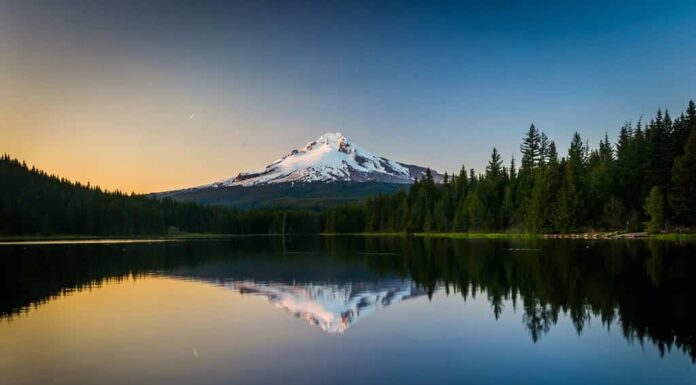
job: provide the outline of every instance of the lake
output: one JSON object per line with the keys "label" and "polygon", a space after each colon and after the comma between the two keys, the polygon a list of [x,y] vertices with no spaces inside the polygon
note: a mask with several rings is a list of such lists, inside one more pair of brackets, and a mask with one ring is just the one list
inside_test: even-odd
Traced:
{"label": "lake", "polygon": [[696,384],[696,248],[694,244],[637,240],[464,240],[387,237],[251,237],[230,239],[157,242],[22,244],[0,245],[0,384],[447,384],[545,384]]}

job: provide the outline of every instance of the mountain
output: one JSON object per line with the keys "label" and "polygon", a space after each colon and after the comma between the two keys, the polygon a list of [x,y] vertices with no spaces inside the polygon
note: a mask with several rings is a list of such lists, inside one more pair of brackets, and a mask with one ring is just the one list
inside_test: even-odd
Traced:
{"label": "mountain", "polygon": [[[207,204],[231,205],[245,208],[266,207],[295,207],[316,208],[334,205],[338,203],[362,199],[367,196],[380,193],[389,194],[405,189],[416,180],[425,176],[427,168],[395,161],[376,155],[354,143],[341,133],[327,133],[299,149],[295,149],[258,171],[241,173],[234,177],[198,187],[152,194],[161,198],[167,197],[176,200]],[[438,182],[442,180],[442,175],[432,170],[433,179]]]}
{"label": "mountain", "polygon": [[325,182],[345,181],[358,182],[401,183],[410,184],[417,178],[422,178],[425,174],[427,168],[397,162],[376,155],[362,148],[340,133],[327,133],[300,149],[296,149],[257,172],[241,173],[233,178],[223,180],[203,187],[253,186],[263,184]]}

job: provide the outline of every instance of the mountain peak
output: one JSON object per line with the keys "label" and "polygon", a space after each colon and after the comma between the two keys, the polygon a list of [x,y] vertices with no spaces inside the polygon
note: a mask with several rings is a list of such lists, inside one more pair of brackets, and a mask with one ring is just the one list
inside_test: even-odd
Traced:
{"label": "mountain peak", "polygon": [[[316,148],[319,146],[328,146],[334,149],[343,150],[349,146],[349,141],[342,133],[338,132],[331,133],[326,133],[322,135],[316,140],[308,143],[304,148],[305,152]],[[293,152],[290,153],[293,154]]]}
{"label": "mountain peak", "polygon": [[340,132],[330,132],[322,135],[317,139],[317,142],[328,144],[338,144],[344,141],[347,141],[347,138]]}
{"label": "mountain peak", "polygon": [[[346,181],[356,182],[411,183],[425,174],[426,168],[396,162],[374,154],[349,141],[347,137],[340,132],[330,132],[322,135],[316,140],[308,143],[303,148],[293,150],[283,157],[278,159],[259,171],[247,173],[241,173],[233,178],[201,187],[246,186],[281,183],[300,183]],[[438,178],[440,174],[434,173],[434,177]]]}

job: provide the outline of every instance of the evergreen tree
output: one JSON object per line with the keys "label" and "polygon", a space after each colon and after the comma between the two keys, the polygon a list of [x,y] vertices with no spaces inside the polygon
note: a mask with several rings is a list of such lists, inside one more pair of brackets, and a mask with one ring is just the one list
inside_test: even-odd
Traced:
{"label": "evergreen tree", "polygon": [[548,176],[548,173],[538,172],[535,176],[533,187],[531,193],[526,202],[524,217],[525,229],[531,233],[539,233],[544,231],[546,227],[546,221],[547,215],[546,211],[548,207],[548,201],[550,196]]}
{"label": "evergreen tree", "polygon": [[447,173],[445,173],[441,189],[442,191],[440,197],[436,201],[433,213],[434,221],[434,230],[441,232],[446,232],[450,230],[450,224],[452,212],[451,189],[451,185],[449,182]]}
{"label": "evergreen tree", "polygon": [[467,207],[468,227],[467,225],[469,231],[486,231],[492,229],[491,217],[479,196],[478,191],[472,191],[467,200],[466,209]]}
{"label": "evergreen tree", "polygon": [[555,143],[554,141],[550,141],[547,153],[547,157],[546,157],[549,164],[557,164],[558,162],[558,155]]}
{"label": "evergreen tree", "polygon": [[[673,191],[669,195],[670,204],[674,211],[678,222],[685,225],[696,225],[696,119],[692,119],[690,123],[690,134],[685,144],[683,154],[675,160],[672,172]],[[694,106],[692,101],[691,107]]]}
{"label": "evergreen tree", "polygon": [[531,174],[531,170],[535,168],[541,156],[541,137],[539,132],[532,123],[520,147],[522,154],[522,159],[521,170],[523,170],[527,173]]}
{"label": "evergreen tree", "polygon": [[491,157],[486,168],[486,177],[492,179],[499,179],[502,175],[502,159],[496,148],[494,146]]}
{"label": "evergreen tree", "polygon": [[656,117],[649,125],[646,132],[647,142],[647,169],[646,182],[647,186],[658,186],[663,191],[668,191],[672,167],[673,160],[670,154],[671,143],[670,138],[671,122],[663,116],[662,111],[658,109]]}
{"label": "evergreen tree", "polygon": [[514,217],[515,211],[513,193],[513,189],[510,183],[505,187],[503,199],[501,206],[499,224],[499,229],[508,229],[512,227],[516,221]]}
{"label": "evergreen tree", "polygon": [[602,210],[601,225],[604,230],[621,230],[625,229],[625,225],[624,221],[625,215],[625,210],[623,204],[620,199],[612,195],[603,206]]}
{"label": "evergreen tree", "polygon": [[613,150],[606,134],[604,140],[600,140],[599,147],[596,151],[592,151],[588,161],[587,184],[587,208],[589,217],[595,219],[594,227],[598,227],[603,216],[605,205],[614,190],[613,183],[613,173],[614,163]]}
{"label": "evergreen tree", "polygon": [[536,160],[536,166],[541,167],[545,165],[549,158],[550,145],[548,137],[545,133],[541,133],[539,143],[539,154]]}
{"label": "evergreen tree", "polygon": [[453,186],[453,200],[454,204],[461,201],[466,197],[468,190],[469,184],[468,180],[467,171],[464,165],[462,165],[459,174],[455,179]]}
{"label": "evergreen tree", "polygon": [[665,221],[665,209],[664,196],[659,187],[655,186],[651,190],[649,195],[646,199],[645,206],[644,206],[646,213],[651,217],[647,224],[647,232],[656,233],[664,229]]}

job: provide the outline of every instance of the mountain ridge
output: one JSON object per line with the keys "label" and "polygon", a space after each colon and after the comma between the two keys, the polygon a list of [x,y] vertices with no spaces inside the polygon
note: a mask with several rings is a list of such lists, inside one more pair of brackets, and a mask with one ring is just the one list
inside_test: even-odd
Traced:
{"label": "mountain ridge", "polygon": [[[284,156],[277,159],[262,169],[254,172],[243,172],[234,177],[195,187],[152,193],[151,196],[207,205],[218,205],[233,206],[246,209],[257,208],[301,208],[314,210],[362,200],[369,196],[380,194],[390,195],[405,190],[417,179],[424,178],[429,168],[394,161],[377,155],[352,142],[340,132],[325,134],[301,148],[292,150]],[[431,174],[436,182],[442,181],[443,175],[431,170]]]}
{"label": "mountain ridge", "polygon": [[[349,140],[346,136],[339,132],[333,132],[322,135],[317,139],[306,144],[303,148],[295,149],[261,169],[253,172],[243,172],[234,177],[225,179],[195,188],[209,188],[237,186],[250,186],[266,184],[291,183],[336,182],[365,182],[394,183],[411,184],[417,179],[424,177],[428,168],[420,166],[398,162],[374,154]],[[434,179],[438,181],[442,178],[441,174],[431,170]]]}

